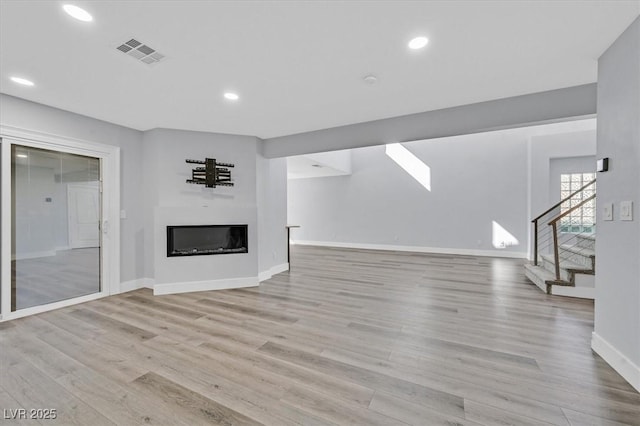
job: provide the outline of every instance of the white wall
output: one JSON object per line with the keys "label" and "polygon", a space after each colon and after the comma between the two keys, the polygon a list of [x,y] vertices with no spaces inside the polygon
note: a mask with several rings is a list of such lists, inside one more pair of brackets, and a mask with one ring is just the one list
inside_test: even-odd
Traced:
{"label": "white wall", "polygon": [[[301,225],[295,232],[295,241],[315,242],[457,250],[469,252],[492,252],[520,256],[526,255],[527,217],[527,138],[505,131],[408,143],[402,144],[431,168],[431,192],[426,189],[386,155],[384,146],[355,149],[352,153],[352,175],[348,176],[289,181],[289,222]],[[500,250],[493,248],[492,241],[492,221],[497,222],[520,241],[519,245]]]}
{"label": "white wall", "polygon": [[143,202],[142,169],[143,158],[142,151],[142,132],[39,104],[6,95],[0,93],[0,124],[62,136],[121,147],[121,208],[127,211],[127,219],[121,220],[121,281],[128,281],[144,277],[143,246]]}
{"label": "white wall", "polygon": [[[145,278],[154,278],[155,231],[153,225],[156,209],[193,208],[200,210],[205,206],[213,211],[231,212],[241,210],[249,216],[246,222],[251,223],[250,236],[254,244],[249,267],[244,266],[232,274],[217,272],[226,275],[250,274],[256,276],[261,272],[272,273],[286,263],[286,164],[284,159],[269,160],[258,158],[261,141],[253,137],[158,129],[146,132],[141,132],[17,98],[0,94],[0,123],[4,125],[117,146],[121,147],[121,207],[126,213],[126,219],[121,220],[121,282],[140,282]],[[208,156],[237,164],[232,173],[236,186],[232,188],[222,187],[211,190],[185,183],[193,166],[184,162],[185,158],[201,159]],[[257,223],[258,184],[262,185],[260,195],[265,207],[261,209],[260,237]],[[55,240],[60,244],[64,236],[59,231]],[[198,278],[185,273],[184,279]]]}
{"label": "white wall", "polygon": [[[258,276],[258,256],[256,162],[258,140],[254,137],[161,129],[156,129],[144,133],[146,213],[147,220],[145,228],[145,251],[148,258],[146,263],[151,267],[146,276],[154,279],[156,284],[165,284],[217,280]],[[166,258],[166,225],[189,225],[191,224],[248,224],[249,252],[245,254],[236,254]],[[186,180],[191,178],[191,170],[199,165],[186,163],[185,159],[202,160],[206,158],[215,158],[220,162],[233,163],[232,176],[235,186],[210,188],[199,185],[186,184]]]}
{"label": "white wall", "polygon": [[[527,256],[531,218],[550,206],[550,163],[553,158],[595,154],[595,120],[582,121],[408,143],[402,144],[431,168],[431,192],[424,188],[386,155],[384,146],[352,149],[352,175],[346,176],[289,180],[288,213],[290,223],[302,226],[292,234],[295,242],[337,245],[523,257]],[[501,249],[493,246],[493,220],[519,240],[519,244]]]}
{"label": "white wall", "polygon": [[[559,201],[559,188],[557,192],[552,190],[552,176],[558,171],[553,171],[551,166],[554,160],[578,157],[594,157],[596,150],[596,140],[595,121],[589,120],[592,125],[590,129],[579,128],[575,131],[544,135],[535,135],[531,137],[529,152],[530,162],[530,175],[531,189],[529,214],[530,218],[534,218]],[[590,169],[595,172],[595,161]],[[586,164],[580,163],[581,168]]]}
{"label": "white wall", "polygon": [[[593,349],[599,354],[636,388],[640,391],[640,211],[638,207],[640,203],[640,17],[613,43],[600,58],[598,64],[598,121],[597,154],[598,158],[610,157],[609,171],[598,175],[598,238],[596,246],[596,277],[595,329],[592,344]],[[619,220],[619,202],[630,199],[634,204],[634,221],[624,222]],[[614,203],[614,221],[602,221],[602,205],[609,202]]]}
{"label": "white wall", "polygon": [[286,159],[266,159],[258,154],[257,163],[257,192],[258,214],[259,263],[260,279],[266,279],[275,273],[288,269],[287,261],[287,234],[286,230],[287,220],[287,172]]}

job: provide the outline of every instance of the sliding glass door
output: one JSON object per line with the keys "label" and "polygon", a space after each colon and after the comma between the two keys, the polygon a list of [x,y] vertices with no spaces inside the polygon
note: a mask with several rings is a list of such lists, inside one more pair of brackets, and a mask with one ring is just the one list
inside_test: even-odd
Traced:
{"label": "sliding glass door", "polygon": [[100,227],[101,219],[100,160],[96,158],[12,144],[11,155],[12,216],[11,312],[100,292]]}
{"label": "sliding glass door", "polygon": [[0,310],[1,320],[12,319],[99,298],[119,291],[119,220],[112,220],[119,217],[119,148],[117,147],[0,126],[0,189],[1,210],[0,221]]}

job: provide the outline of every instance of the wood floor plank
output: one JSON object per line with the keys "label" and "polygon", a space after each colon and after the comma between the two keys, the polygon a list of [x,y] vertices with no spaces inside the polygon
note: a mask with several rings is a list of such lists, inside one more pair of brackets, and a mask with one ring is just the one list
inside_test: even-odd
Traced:
{"label": "wood floor plank", "polygon": [[573,426],[618,426],[625,425],[625,423],[616,422],[611,420],[608,420],[572,410],[568,408],[563,408],[563,411],[569,422]]}
{"label": "wood floor plank", "polygon": [[[131,363],[127,358],[118,355],[107,348],[98,345],[91,341],[82,340],[80,338],[60,329],[45,333],[39,333],[40,327],[46,321],[21,321],[20,328],[37,336],[39,340],[45,342],[54,348],[76,361],[92,369],[116,380],[123,382],[127,382],[135,378],[148,371],[143,365]],[[117,336],[118,340],[126,341],[125,336]]]}
{"label": "wood floor plank", "polygon": [[[483,404],[470,400],[465,400],[465,415],[468,420],[474,421],[485,425],[508,426],[547,426],[551,424],[511,412],[505,411],[495,407]],[[570,424],[565,420],[564,425]]]}
{"label": "wood floor plank", "polygon": [[220,352],[237,359],[241,359],[249,366],[269,371],[279,375],[284,379],[293,384],[308,386],[320,392],[339,397],[355,404],[366,406],[369,404],[374,392],[372,389],[359,385],[294,364],[267,356],[257,352],[250,354],[240,354],[236,348],[223,344],[205,343],[201,346],[209,350],[212,356],[214,352]]}
{"label": "wood floor plank", "polygon": [[393,418],[381,413],[331,397],[311,392],[307,389],[303,389],[297,386],[292,386],[289,390],[281,399],[283,401],[300,408],[322,418],[338,424],[360,425],[401,426],[407,424],[397,419]]}
{"label": "wood floor plank", "polygon": [[435,406],[438,411],[460,415],[464,412],[463,399],[454,395],[401,379],[331,359],[313,354],[304,352],[271,342],[270,341],[257,350],[280,359],[330,374],[346,378],[367,387],[377,390],[383,390],[411,401],[417,401]]}
{"label": "wood floor plank", "polygon": [[126,389],[121,385],[87,369],[59,377],[56,382],[79,399],[93,407],[104,416],[119,425],[188,425],[175,410],[170,409],[166,405],[137,393],[131,389]]}
{"label": "wood floor plank", "polygon": [[[452,371],[441,366],[434,366],[429,363],[407,366],[393,361],[383,362],[358,354],[345,351],[327,350],[322,353],[328,358],[354,365],[367,370],[375,371],[402,379],[411,381],[462,397],[465,401],[471,399],[490,405],[509,412],[526,415],[540,421],[561,425],[567,424],[560,407],[552,403],[539,401],[527,391],[522,395],[523,388],[517,387],[517,380],[507,388],[496,386],[496,379],[492,376],[484,377],[475,377],[475,371]],[[430,407],[442,412],[438,405]],[[449,414],[458,415],[454,412]]]}
{"label": "wood floor plank", "polygon": [[[33,409],[47,409],[56,411],[55,422],[64,425],[85,425],[89,424],[98,426],[115,424],[102,415],[92,407],[75,397],[43,372],[23,359],[18,351],[4,346],[0,352],[0,382],[7,393],[22,407],[26,409],[28,413]],[[47,422],[44,418],[41,422]]]}
{"label": "wood floor plank", "polygon": [[449,426],[453,425],[464,426],[477,426],[481,424],[463,418],[444,414],[422,405],[412,403],[400,398],[378,391],[371,400],[370,408],[376,412],[380,412],[411,425],[420,426],[426,425],[435,426]]}
{"label": "wood floor plank", "polygon": [[220,404],[157,374],[150,372],[136,379],[132,382],[135,388],[143,390],[147,393],[153,394],[169,406],[175,406],[184,409],[190,413],[195,423],[203,422],[216,424],[237,425],[245,425],[252,426],[262,424],[254,420],[230,409]]}
{"label": "wood floor plank", "polygon": [[[280,426],[349,424],[482,425],[640,425],[640,394],[589,348],[593,326],[593,301],[546,295],[524,277],[522,261],[517,259],[292,246],[291,270],[272,277],[254,288],[155,296],[147,288],[0,324],[0,405],[19,408],[47,405],[64,412],[61,421],[42,424],[185,424],[260,424]],[[53,296],[70,290],[58,278],[42,285]],[[78,280],[77,270],[67,277]],[[34,287],[32,297],[42,297]]]}
{"label": "wood floor plank", "polygon": [[102,327],[108,330],[115,331],[124,336],[128,336],[140,340],[146,340],[157,336],[153,333],[148,331],[131,325],[121,321],[115,320],[104,315],[85,309],[77,309],[70,312],[69,315],[84,321],[91,321],[98,324]]}
{"label": "wood floor plank", "polygon": [[0,385],[0,407],[2,410],[2,418],[5,423],[18,426],[29,425],[41,425],[42,423],[36,419],[23,418],[26,417],[26,414],[23,416],[20,410],[26,410],[29,408],[22,405],[12,397]]}

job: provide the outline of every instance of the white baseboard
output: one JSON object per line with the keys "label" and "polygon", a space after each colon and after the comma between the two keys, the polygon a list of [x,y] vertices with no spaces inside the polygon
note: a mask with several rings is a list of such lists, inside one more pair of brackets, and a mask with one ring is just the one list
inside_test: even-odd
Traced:
{"label": "white baseboard", "polygon": [[552,286],[552,294],[555,295],[571,297],[595,300],[595,288],[584,287],[558,286]]}
{"label": "white baseboard", "polygon": [[269,270],[265,271],[259,273],[259,281],[261,282],[270,279],[272,276],[282,272],[290,270],[289,269],[289,263],[282,263],[284,264],[277,265],[270,268]]}
{"label": "white baseboard", "polygon": [[464,255],[488,257],[518,258],[527,259],[527,252],[518,252],[499,250],[458,249],[454,248],[444,248],[413,246],[387,245],[383,244],[352,243],[338,242],[312,241],[305,241],[297,240],[292,244],[328,247],[349,248],[375,250],[397,251],[440,254]]}
{"label": "white baseboard", "polygon": [[141,279],[132,280],[120,283],[120,289],[119,293],[123,293],[143,288],[153,289],[154,284],[154,280],[151,278],[139,278]]}
{"label": "white baseboard", "polygon": [[21,253],[12,255],[12,260],[20,260],[33,259],[45,257],[51,257],[56,255],[56,251],[55,250],[51,250],[49,251],[45,251],[25,253]]}
{"label": "white baseboard", "polygon": [[640,391],[640,367],[635,364],[608,342],[595,332],[592,332],[591,348],[599,355],[615,370],[638,391]]}
{"label": "white baseboard", "polygon": [[258,277],[243,277],[241,278],[236,278],[216,280],[198,281],[170,283],[155,284],[153,285],[154,295],[161,295],[181,293],[204,291],[239,288],[259,286]]}
{"label": "white baseboard", "polygon": [[55,249],[56,253],[58,251],[63,251],[70,250],[71,248],[71,247],[67,245],[68,246],[56,246]]}

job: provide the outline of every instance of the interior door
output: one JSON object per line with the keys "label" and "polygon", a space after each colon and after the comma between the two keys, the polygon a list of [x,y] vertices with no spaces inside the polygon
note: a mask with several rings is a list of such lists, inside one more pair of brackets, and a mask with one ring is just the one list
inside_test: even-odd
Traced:
{"label": "interior door", "polygon": [[73,249],[80,248],[99,247],[100,242],[99,239],[100,205],[98,182],[83,184],[67,184],[68,215],[69,233],[69,246]]}

